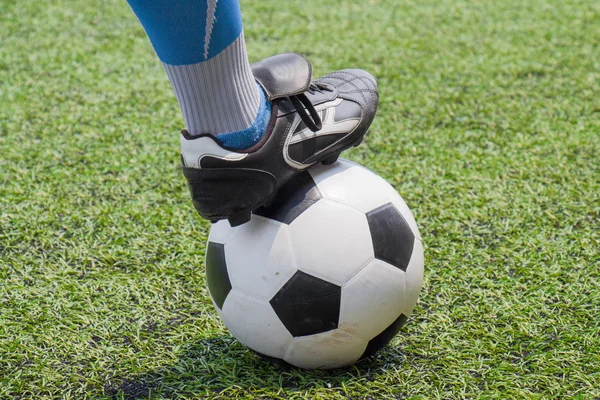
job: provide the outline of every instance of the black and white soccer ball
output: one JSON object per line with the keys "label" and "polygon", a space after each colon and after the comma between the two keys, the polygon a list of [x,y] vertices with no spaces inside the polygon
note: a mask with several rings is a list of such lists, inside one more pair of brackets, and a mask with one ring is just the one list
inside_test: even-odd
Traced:
{"label": "black and white soccer ball", "polygon": [[422,283],[424,258],[421,237],[411,212],[399,194],[383,179],[364,167],[348,161],[341,160],[330,166],[321,166],[302,173],[281,190],[275,203],[254,213],[250,222],[235,228],[225,221],[214,224],[210,232],[206,258],[207,281],[212,300],[226,326],[239,341],[256,352],[268,357],[282,360],[296,367],[311,369],[325,369],[346,366],[369,356],[387,344],[402,328],[416,305]]}

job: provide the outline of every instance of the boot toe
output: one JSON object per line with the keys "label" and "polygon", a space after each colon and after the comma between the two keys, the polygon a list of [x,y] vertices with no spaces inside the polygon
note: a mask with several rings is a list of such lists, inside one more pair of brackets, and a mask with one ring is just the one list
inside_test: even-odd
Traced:
{"label": "boot toe", "polygon": [[338,90],[339,96],[355,102],[359,104],[369,113],[375,113],[379,100],[378,88],[376,79],[369,72],[359,69],[347,69],[334,72],[319,79],[334,86]]}

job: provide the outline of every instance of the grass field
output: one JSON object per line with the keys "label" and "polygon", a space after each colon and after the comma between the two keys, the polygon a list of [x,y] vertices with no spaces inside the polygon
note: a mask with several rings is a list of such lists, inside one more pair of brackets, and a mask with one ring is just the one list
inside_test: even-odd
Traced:
{"label": "grass field", "polygon": [[215,315],[205,285],[203,255],[209,225],[194,214],[179,166],[178,132],[183,126],[176,99],[144,33],[124,0],[1,0],[0,17],[0,398],[249,398],[364,399],[407,398],[600,399],[600,4],[597,0],[427,0],[421,1],[389,0],[241,0],[251,61],[286,50],[308,54],[318,74],[349,66],[367,68],[379,79],[382,96],[381,108],[366,143],[345,156],[374,170],[394,185],[414,211],[426,245],[426,274],[421,300],[405,330],[375,360],[345,370],[322,372],[286,370],[263,362],[234,340]]}

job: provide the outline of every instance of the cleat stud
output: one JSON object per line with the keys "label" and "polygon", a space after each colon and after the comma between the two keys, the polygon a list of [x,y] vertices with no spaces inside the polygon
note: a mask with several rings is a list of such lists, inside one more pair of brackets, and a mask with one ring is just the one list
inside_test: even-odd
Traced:
{"label": "cleat stud", "polygon": [[229,218],[228,219],[229,222],[231,227],[236,227],[244,224],[250,221],[251,219],[251,212],[249,211],[244,211],[246,212],[241,212]]}
{"label": "cleat stud", "polygon": [[339,156],[339,154],[335,154],[324,159],[322,162],[323,165],[329,165],[333,164],[338,160]]}

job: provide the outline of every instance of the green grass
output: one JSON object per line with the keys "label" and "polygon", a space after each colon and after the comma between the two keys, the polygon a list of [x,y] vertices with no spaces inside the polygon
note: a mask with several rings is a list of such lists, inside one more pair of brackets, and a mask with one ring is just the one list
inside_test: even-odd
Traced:
{"label": "green grass", "polygon": [[600,3],[596,0],[436,0],[412,1],[396,0],[242,1],[249,52],[253,61],[285,50],[308,54],[318,75],[338,68],[361,67],[374,72],[383,93],[380,110],[366,143],[345,155],[378,172],[397,188],[414,211],[426,245],[426,279],[420,302],[407,328],[376,359],[353,368],[328,372],[287,371],[261,361],[232,338],[214,312],[205,285],[203,255],[209,225],[194,214],[178,164],[178,130],[184,126],[174,95],[148,41],[125,0],[1,0],[0,19],[0,398],[290,398],[335,399],[433,398],[600,399]]}

